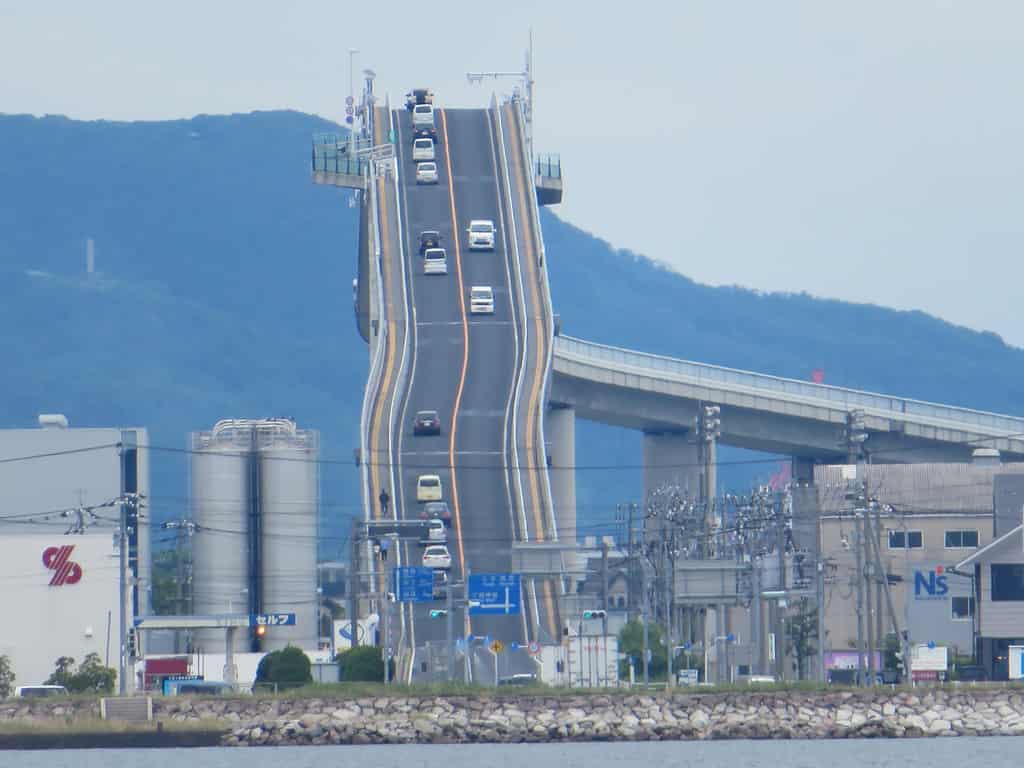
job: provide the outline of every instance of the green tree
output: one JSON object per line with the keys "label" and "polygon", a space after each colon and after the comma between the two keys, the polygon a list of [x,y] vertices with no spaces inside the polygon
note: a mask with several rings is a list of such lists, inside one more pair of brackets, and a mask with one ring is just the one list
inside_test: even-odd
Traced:
{"label": "green tree", "polygon": [[72,671],[75,661],[72,657],[62,656],[55,663],[55,670],[44,682],[48,685],[63,685],[70,693],[108,693],[113,692],[117,674],[116,670],[103,665],[98,654],[90,653],[85,657],[76,670]]}
{"label": "green tree", "polygon": [[[380,647],[372,646],[359,646],[336,654],[335,660],[339,665],[339,680],[345,682],[363,681],[384,682],[384,664]],[[394,670],[394,662],[391,662],[392,675]]]}
{"label": "green tree", "polygon": [[266,654],[261,660],[257,670],[256,683],[273,683],[285,687],[298,687],[312,682],[311,665],[309,659],[299,648],[290,645],[283,649]]}
{"label": "green tree", "polygon": [[[619,650],[628,657],[620,662],[619,675],[624,679],[628,679],[630,659],[635,659],[635,668],[638,678],[642,675],[643,665],[643,624],[637,619],[626,624],[619,632]],[[648,647],[651,653],[648,669],[650,679],[665,679],[667,672],[667,653],[664,628],[657,623],[648,623]]]}
{"label": "green tree", "polygon": [[14,689],[14,683],[16,678],[11,665],[8,655],[0,655],[0,699],[10,696]]}

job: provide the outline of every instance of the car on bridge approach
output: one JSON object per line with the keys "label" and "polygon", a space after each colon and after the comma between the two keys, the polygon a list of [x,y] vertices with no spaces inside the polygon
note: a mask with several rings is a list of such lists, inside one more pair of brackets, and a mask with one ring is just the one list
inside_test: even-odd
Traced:
{"label": "car on bridge approach", "polygon": [[412,159],[417,162],[426,161],[435,161],[435,147],[432,138],[416,138],[413,143]]}
{"label": "car on bridge approach", "polygon": [[493,314],[494,310],[493,289],[489,286],[472,286],[470,290],[470,310],[471,314]]}
{"label": "car on bridge approach", "polygon": [[419,476],[417,480],[417,502],[441,501],[443,497],[442,485],[440,477],[435,474],[425,474]]}
{"label": "car on bridge approach", "polygon": [[424,567],[439,569],[450,569],[452,562],[451,556],[446,545],[441,544],[426,546],[422,559],[422,563]]}
{"label": "car on bridge approach", "polygon": [[439,435],[441,432],[441,424],[437,410],[422,410],[417,412],[415,417],[413,430],[415,435]]}
{"label": "car on bridge approach", "polygon": [[425,520],[430,519],[439,519],[448,527],[451,523],[451,513],[447,503],[443,501],[436,501],[432,502],[426,502],[419,515],[420,518]]}
{"label": "car on bridge approach", "polygon": [[439,274],[443,275],[447,274],[447,268],[446,251],[441,248],[430,248],[423,254],[424,274]]}
{"label": "car on bridge approach", "polygon": [[437,184],[439,180],[437,166],[435,162],[421,162],[417,164],[416,173],[416,184]]}
{"label": "car on bridge approach", "polygon": [[431,89],[427,88],[415,88],[405,95],[406,110],[412,111],[416,105],[425,104],[433,104],[434,95]]}
{"label": "car on bridge approach", "polygon": [[472,220],[467,231],[469,236],[469,246],[470,250],[494,250],[496,228],[492,220]]}
{"label": "car on bridge approach", "polygon": [[425,230],[420,233],[419,238],[419,251],[421,256],[424,255],[427,249],[439,247],[441,242],[441,236],[439,232],[435,230]]}

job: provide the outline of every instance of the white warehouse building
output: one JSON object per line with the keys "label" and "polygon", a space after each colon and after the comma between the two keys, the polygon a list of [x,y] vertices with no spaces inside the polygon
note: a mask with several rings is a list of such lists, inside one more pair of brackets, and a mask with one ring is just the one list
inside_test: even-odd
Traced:
{"label": "white warehouse building", "polygon": [[[149,492],[148,434],[140,428],[70,428],[64,416],[39,416],[40,428],[0,430],[0,597],[0,612],[6,617],[0,635],[0,654],[8,656],[19,685],[39,684],[51,674],[59,657],[69,656],[80,662],[88,653],[96,653],[107,666],[119,668],[121,627],[118,530],[122,502],[136,494],[146,498]],[[150,601],[150,529],[144,503],[138,507],[129,503],[125,507],[129,522],[127,570],[126,621],[148,612]]]}

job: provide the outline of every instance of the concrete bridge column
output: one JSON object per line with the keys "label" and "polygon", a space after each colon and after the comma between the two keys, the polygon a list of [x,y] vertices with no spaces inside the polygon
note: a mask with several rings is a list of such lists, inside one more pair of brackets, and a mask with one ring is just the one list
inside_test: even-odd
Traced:
{"label": "concrete bridge column", "polygon": [[688,492],[691,498],[696,499],[700,497],[701,468],[699,464],[699,454],[694,435],[690,431],[645,431],[643,438],[643,505],[645,507],[651,492],[663,486],[673,484]]}
{"label": "concrete bridge column", "polygon": [[545,438],[548,442],[549,470],[552,498],[559,541],[563,543],[576,543],[576,517],[575,468],[576,464],[575,443],[575,408],[552,403],[547,410],[545,416]]}

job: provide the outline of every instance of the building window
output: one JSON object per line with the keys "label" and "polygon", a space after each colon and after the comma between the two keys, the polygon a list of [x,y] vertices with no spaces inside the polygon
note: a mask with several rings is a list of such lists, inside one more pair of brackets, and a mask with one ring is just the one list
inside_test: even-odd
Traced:
{"label": "building window", "polygon": [[919,549],[923,547],[923,536],[920,530],[903,531],[901,530],[888,530],[888,548],[892,550],[907,549]]}
{"label": "building window", "polygon": [[978,530],[947,530],[945,533],[945,548],[953,549],[978,548]]}
{"label": "building window", "polygon": [[951,598],[952,614],[953,621],[963,621],[970,620],[974,615],[974,598],[965,596],[957,597],[955,596]]}
{"label": "building window", "polygon": [[991,601],[1024,601],[1024,564],[991,564]]}

